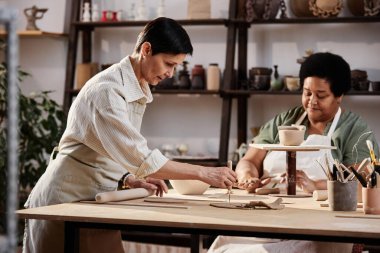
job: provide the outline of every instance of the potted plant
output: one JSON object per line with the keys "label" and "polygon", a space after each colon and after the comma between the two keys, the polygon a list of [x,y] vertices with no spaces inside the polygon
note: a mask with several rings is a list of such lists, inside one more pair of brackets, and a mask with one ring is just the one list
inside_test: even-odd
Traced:
{"label": "potted plant", "polygon": [[[53,100],[49,98],[50,91],[37,92],[27,96],[20,93],[19,98],[19,199],[20,209],[23,206],[29,193],[45,170],[47,166],[49,158],[49,154],[58,143],[59,139],[63,132],[65,124],[65,116],[62,108]],[[7,143],[6,139],[7,129],[6,121],[7,117],[7,103],[6,99],[7,89],[7,65],[1,62],[0,67],[0,179],[0,213],[1,217],[0,222],[0,234],[4,232],[4,225],[5,217],[4,217],[6,198],[6,185],[7,163],[6,161]],[[19,83],[30,74],[19,69],[18,74]],[[0,42],[1,51],[4,48],[4,42]]]}

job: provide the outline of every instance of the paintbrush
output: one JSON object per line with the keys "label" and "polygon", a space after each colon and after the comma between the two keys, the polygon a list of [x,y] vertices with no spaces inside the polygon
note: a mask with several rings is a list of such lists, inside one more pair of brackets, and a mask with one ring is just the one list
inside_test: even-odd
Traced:
{"label": "paintbrush", "polygon": [[[232,191],[232,187],[230,187],[232,186],[228,187],[228,192],[227,190],[228,198],[228,203],[230,204],[231,195]],[[232,161],[230,160],[228,160],[227,165],[228,168],[232,170]]]}
{"label": "paintbrush", "polygon": [[367,187],[367,183],[365,179],[355,170],[356,169],[350,166],[349,168],[353,173],[356,177],[362,186],[365,188]]}
{"label": "paintbrush", "polygon": [[329,170],[328,172],[327,172],[321,163],[317,160],[315,160],[319,165],[324,173],[328,179],[328,180],[332,181],[332,177]]}
{"label": "paintbrush", "polygon": [[376,158],[374,152],[373,145],[372,141],[368,140],[366,140],[367,145],[370,152],[370,157],[372,161],[373,164],[376,163]]}

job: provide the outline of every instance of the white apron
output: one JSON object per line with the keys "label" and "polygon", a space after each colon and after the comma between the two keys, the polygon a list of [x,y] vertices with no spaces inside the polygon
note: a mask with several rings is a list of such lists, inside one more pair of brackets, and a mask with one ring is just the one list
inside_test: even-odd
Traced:
{"label": "white apron", "polygon": [[[327,179],[326,176],[316,161],[317,159],[321,164],[325,164],[325,156],[328,159],[330,168],[332,168],[333,163],[334,159],[331,153],[331,149],[322,149],[318,151],[297,152],[296,156],[296,168],[302,170],[307,174],[310,179],[314,180],[323,179]],[[270,151],[264,160],[263,166],[264,170],[264,174],[268,174],[275,177],[273,181],[277,182],[281,175],[286,172],[286,152],[282,151]],[[331,146],[331,138],[335,130],[341,114],[341,108],[339,108],[334,118],[329,130],[328,134],[326,136],[322,135],[314,134],[308,136],[308,138],[300,145],[324,145]],[[307,115],[306,110],[303,115],[297,120],[296,125],[300,125],[306,116]]]}
{"label": "white apron", "polygon": [[[57,149],[54,150],[51,156],[48,167],[33,189],[25,205],[26,209],[35,207],[93,199],[97,193],[107,191],[112,191],[116,189],[118,180],[126,170],[111,160],[99,155],[84,145],[78,144],[67,148],[62,152],[56,153]],[[23,247],[23,253],[48,253],[53,252],[58,253],[63,252],[64,226],[63,222],[30,219],[25,221],[25,227]],[[119,253],[124,252],[122,246],[121,235],[120,231],[105,230],[97,229],[80,229],[80,253],[88,252],[95,253],[112,252]]]}

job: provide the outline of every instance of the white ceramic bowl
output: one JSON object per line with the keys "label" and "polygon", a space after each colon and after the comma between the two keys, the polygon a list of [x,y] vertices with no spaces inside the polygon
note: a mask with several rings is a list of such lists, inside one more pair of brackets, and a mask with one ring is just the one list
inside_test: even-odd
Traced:
{"label": "white ceramic bowl", "polygon": [[287,76],[285,78],[285,82],[286,88],[290,91],[296,91],[300,90],[300,79],[299,77]]}
{"label": "white ceramic bowl", "polygon": [[200,195],[204,193],[210,186],[210,185],[201,181],[197,180],[169,180],[170,183],[175,191],[176,191],[180,194],[187,195]]}
{"label": "white ceramic bowl", "polygon": [[279,126],[279,136],[280,144],[287,146],[297,146],[301,144],[304,140],[305,131],[305,127],[303,126]]}

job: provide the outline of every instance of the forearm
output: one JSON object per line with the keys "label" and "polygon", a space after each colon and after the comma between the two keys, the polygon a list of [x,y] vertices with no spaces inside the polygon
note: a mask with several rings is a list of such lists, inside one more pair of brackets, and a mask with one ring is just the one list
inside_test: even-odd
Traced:
{"label": "forearm", "polygon": [[315,180],[315,186],[317,190],[327,190],[327,180],[323,179],[319,179],[321,180]]}
{"label": "forearm", "polygon": [[237,177],[238,181],[240,181],[244,178],[252,177],[253,178],[259,178],[259,174],[260,174],[258,170],[254,164],[246,160],[243,159],[238,162],[236,169]]}
{"label": "forearm", "polygon": [[169,160],[169,161],[162,166],[159,170],[149,176],[160,179],[194,179],[199,180],[203,178],[202,175],[202,166],[189,164],[185,163],[182,163]]}

